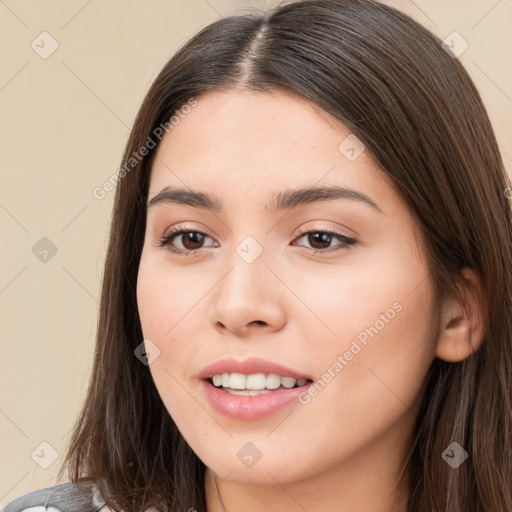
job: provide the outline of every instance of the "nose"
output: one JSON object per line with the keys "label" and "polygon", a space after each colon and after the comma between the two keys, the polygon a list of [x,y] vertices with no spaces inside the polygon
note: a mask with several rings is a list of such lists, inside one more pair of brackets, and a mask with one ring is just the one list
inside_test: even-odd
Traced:
{"label": "nose", "polygon": [[281,329],[286,321],[285,298],[283,294],[286,290],[279,278],[275,269],[268,267],[273,264],[265,251],[253,261],[234,251],[233,256],[229,260],[227,271],[222,276],[211,294],[212,302],[210,309],[209,319],[214,328],[225,334],[229,332],[241,336],[247,336],[254,332],[263,332],[268,333]]}

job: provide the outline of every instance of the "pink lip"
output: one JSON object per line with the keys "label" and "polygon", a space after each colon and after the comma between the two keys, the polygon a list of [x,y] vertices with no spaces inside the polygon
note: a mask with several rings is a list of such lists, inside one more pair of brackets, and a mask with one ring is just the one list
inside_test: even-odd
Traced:
{"label": "pink lip", "polygon": [[305,392],[312,383],[308,381],[306,385],[290,389],[280,389],[256,396],[251,396],[233,395],[221,390],[207,380],[203,380],[200,384],[202,389],[213,408],[218,412],[224,415],[235,419],[244,420],[257,420],[270,416],[285,407],[295,403],[296,406],[299,402],[298,398],[300,394]]}
{"label": "pink lip", "polygon": [[[273,362],[257,358],[250,358],[240,362],[232,358],[228,358],[217,361],[202,370],[199,376],[202,380],[201,388],[212,406],[217,412],[235,419],[248,420],[255,420],[267,417],[275,413],[281,409],[294,403],[299,403],[298,398],[312,383],[310,377]],[[213,375],[223,373],[240,373],[247,374],[262,373],[267,374],[274,373],[284,377],[291,377],[297,379],[309,379],[304,386],[289,389],[282,388],[259,395],[253,396],[233,395],[213,386],[210,380]]]}
{"label": "pink lip", "polygon": [[276,363],[258,358],[252,357],[242,361],[231,358],[222,359],[204,368],[200,373],[199,378],[204,379],[210,379],[214,374],[231,373],[253,374],[260,373],[268,374],[272,373],[280,375],[282,377],[291,377],[298,380],[302,378],[313,380],[309,376],[302,374],[291,369]]}

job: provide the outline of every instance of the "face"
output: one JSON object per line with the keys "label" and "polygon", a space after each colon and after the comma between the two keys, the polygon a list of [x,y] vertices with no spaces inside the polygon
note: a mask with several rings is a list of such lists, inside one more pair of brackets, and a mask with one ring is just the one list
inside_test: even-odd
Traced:
{"label": "face", "polygon": [[[343,467],[353,460],[387,460],[401,456],[414,422],[424,379],[434,357],[435,345],[429,334],[433,305],[430,282],[417,226],[389,180],[346,126],[310,102],[287,92],[214,92],[198,98],[196,106],[163,138],[151,172],[146,231],[137,284],[137,299],[146,348],[156,356],[148,368],[166,408],[184,437],[206,466],[217,474],[242,483],[276,483],[270,475],[279,476],[280,483],[304,480]],[[304,193],[292,196],[296,190],[338,187],[338,193]],[[206,194],[212,202],[202,204],[189,193]],[[172,195],[179,188],[190,194]]]}

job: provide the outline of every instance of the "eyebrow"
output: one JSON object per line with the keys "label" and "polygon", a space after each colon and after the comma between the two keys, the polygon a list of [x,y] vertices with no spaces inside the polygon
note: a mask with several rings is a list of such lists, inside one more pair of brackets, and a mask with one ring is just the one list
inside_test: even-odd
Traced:
{"label": "eyebrow", "polygon": [[[360,192],[350,188],[338,186],[322,186],[318,187],[297,189],[289,189],[278,193],[274,193],[271,201],[265,205],[265,209],[269,210],[273,212],[290,209],[298,206],[325,201],[340,199],[358,201],[372,208],[380,213],[383,213],[377,204],[368,196]],[[202,209],[210,210],[215,212],[222,213],[222,204],[219,199],[206,193],[167,186],[150,199],[147,204],[148,209],[159,204],[180,204]]]}

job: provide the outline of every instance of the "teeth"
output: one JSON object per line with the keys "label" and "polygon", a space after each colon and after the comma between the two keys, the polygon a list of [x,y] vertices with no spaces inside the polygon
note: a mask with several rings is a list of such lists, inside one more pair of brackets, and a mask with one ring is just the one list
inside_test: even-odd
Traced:
{"label": "teeth", "polygon": [[214,386],[218,387],[222,386],[223,380],[223,376],[221,374],[217,374],[212,377],[213,382]]}
{"label": "teeth", "polygon": [[246,377],[246,389],[251,390],[260,390],[266,388],[266,378],[264,373],[260,373],[258,374],[251,374]]}
{"label": "teeth", "polygon": [[247,396],[254,396],[262,394],[269,393],[270,391],[265,389],[259,390],[236,390],[228,388],[224,390],[229,393],[229,394]]}
{"label": "teeth", "polygon": [[281,380],[281,382],[284,387],[289,389],[294,387],[296,382],[296,379],[288,377],[282,377]]}
{"label": "teeth", "polygon": [[281,383],[281,378],[279,375],[275,374],[269,374],[266,378],[266,383],[265,387],[268,389],[276,389],[280,387]]}
{"label": "teeth", "polygon": [[246,375],[238,373],[232,373],[229,378],[229,383],[228,387],[232,389],[246,389]]}
{"label": "teeth", "polygon": [[214,387],[223,387],[227,391],[233,394],[239,394],[253,396],[260,393],[264,390],[270,390],[277,389],[281,386],[285,388],[290,389],[296,386],[304,386],[308,380],[303,378],[298,380],[290,377],[282,377],[276,374],[270,374],[266,375],[261,373],[247,375],[239,373],[224,373],[213,375],[212,379]]}

